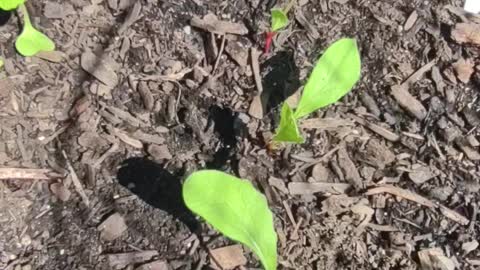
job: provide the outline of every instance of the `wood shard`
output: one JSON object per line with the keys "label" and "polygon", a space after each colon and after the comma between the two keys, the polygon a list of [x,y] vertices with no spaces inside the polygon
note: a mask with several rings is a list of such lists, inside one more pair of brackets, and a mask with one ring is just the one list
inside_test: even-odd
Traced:
{"label": "wood shard", "polygon": [[149,251],[143,251],[124,253],[111,254],[103,255],[102,257],[106,258],[110,266],[114,269],[120,269],[124,268],[128,265],[141,263],[152,259],[154,257],[159,255],[157,250],[151,250]]}
{"label": "wood shard", "polygon": [[417,119],[421,120],[426,119],[427,111],[421,102],[417,100],[414,96],[410,94],[405,84],[400,85],[396,85],[391,87],[392,91],[391,92],[394,97],[401,106],[408,111],[414,115]]}
{"label": "wood shard", "polygon": [[144,264],[134,269],[137,270],[169,270],[169,266],[167,262],[165,261],[158,260],[158,261],[151,262],[146,264]]}
{"label": "wood shard", "polygon": [[462,225],[466,225],[470,222],[467,218],[460,214],[444,206],[438,204],[422,196],[407,190],[393,186],[389,185],[385,185],[383,186],[375,187],[368,190],[365,194],[366,196],[372,195],[386,193],[399,197],[403,198],[410,201],[415,202],[424,206],[428,207],[432,209],[439,209],[442,214],[448,218]]}
{"label": "wood shard", "polygon": [[453,270],[456,268],[454,262],[449,258],[444,255],[442,249],[438,248],[428,248],[430,249],[425,249],[418,252],[418,257],[421,265],[421,269],[428,270]]}
{"label": "wood shard", "polygon": [[319,182],[315,183],[299,182],[290,182],[288,186],[289,193],[293,195],[302,195],[319,193],[340,194],[344,193],[351,188],[351,185],[346,183],[327,183]]}
{"label": "wood shard", "polygon": [[456,62],[452,65],[457,75],[457,77],[460,81],[464,83],[468,83],[469,82],[471,77],[474,72],[475,63],[469,59],[460,58],[457,62]]}
{"label": "wood shard", "polygon": [[93,76],[98,80],[106,85],[111,87],[115,87],[118,82],[118,78],[115,69],[112,59],[100,57],[90,51],[86,51],[81,56],[81,67]]}
{"label": "wood shard", "polygon": [[350,120],[338,118],[313,118],[311,119],[306,119],[302,121],[300,125],[302,128],[309,129],[335,130],[336,129],[340,127],[347,126],[352,126],[355,124]]}
{"label": "wood shard", "polygon": [[45,180],[54,179],[62,176],[48,169],[38,169],[16,168],[0,168],[0,180],[19,179]]}
{"label": "wood shard", "polygon": [[417,20],[418,18],[418,14],[416,10],[414,10],[410,15],[406,21],[404,25],[404,30],[407,31],[411,29]]}
{"label": "wood shard", "polygon": [[358,171],[355,165],[351,159],[350,158],[345,148],[340,148],[337,153],[338,161],[340,167],[341,167],[344,174],[345,178],[346,181],[353,185],[356,190],[359,190],[363,188],[363,185],[362,180]]}
{"label": "wood shard", "polygon": [[472,23],[457,23],[451,33],[452,38],[459,43],[467,43],[475,45],[480,45],[480,24]]}
{"label": "wood shard", "polygon": [[244,265],[248,262],[243,253],[242,245],[231,245],[233,246],[228,246],[211,250],[209,251],[210,255],[217,264],[223,269],[233,269],[236,267]]}
{"label": "wood shard", "polygon": [[248,30],[244,24],[236,23],[225,21],[218,20],[218,18],[213,14],[209,13],[201,19],[202,18],[196,17],[192,18],[191,23],[192,26],[214,33],[223,35],[226,34],[247,35]]}

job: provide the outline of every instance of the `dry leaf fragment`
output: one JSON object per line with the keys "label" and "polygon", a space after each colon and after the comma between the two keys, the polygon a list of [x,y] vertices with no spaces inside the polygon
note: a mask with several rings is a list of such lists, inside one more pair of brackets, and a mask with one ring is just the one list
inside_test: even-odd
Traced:
{"label": "dry leaf fragment", "polygon": [[459,60],[452,65],[455,70],[458,79],[464,83],[468,83],[474,71],[474,66],[475,66],[474,62],[469,59],[460,58]]}

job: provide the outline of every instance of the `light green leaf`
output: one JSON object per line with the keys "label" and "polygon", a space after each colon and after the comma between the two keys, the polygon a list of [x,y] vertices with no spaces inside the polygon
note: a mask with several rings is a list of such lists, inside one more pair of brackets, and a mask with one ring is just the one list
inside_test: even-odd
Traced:
{"label": "light green leaf", "polygon": [[25,7],[22,3],[19,7],[23,15],[24,19],[23,31],[18,37],[15,43],[16,48],[18,52],[24,56],[32,56],[36,54],[41,51],[55,51],[55,45],[53,41],[45,35],[34,28],[30,21],[27,9]]}
{"label": "light green leaf", "polygon": [[301,118],[321,108],[336,102],[349,92],[360,78],[361,65],[360,54],[358,50],[356,40],[344,38],[337,41],[329,47],[321,57],[315,67],[307,82],[298,106],[293,116],[297,119]]}
{"label": "light green leaf", "polygon": [[16,9],[19,5],[24,3],[26,1],[24,0],[0,0],[0,9],[5,10],[11,10]]}
{"label": "light green leaf", "polygon": [[268,207],[265,196],[258,192],[249,181],[243,180],[219,171],[209,170],[203,170],[191,174],[187,179],[183,186],[183,198],[188,208],[203,218],[216,229],[226,236],[234,240],[242,243],[251,249],[259,258],[266,270],[275,270],[277,263],[277,236],[274,229],[272,214]]}
{"label": "light green leaf", "polygon": [[294,118],[292,109],[290,107],[285,101],[282,107],[280,122],[279,126],[276,131],[273,141],[280,142],[303,143],[304,139],[301,134],[297,126],[297,120]]}
{"label": "light green leaf", "polygon": [[2,68],[4,64],[4,62],[2,58],[0,58],[0,68]]}
{"label": "light green leaf", "polygon": [[289,22],[287,14],[282,10],[278,9],[272,9],[271,12],[271,27],[273,32],[276,32],[281,29],[287,26]]}

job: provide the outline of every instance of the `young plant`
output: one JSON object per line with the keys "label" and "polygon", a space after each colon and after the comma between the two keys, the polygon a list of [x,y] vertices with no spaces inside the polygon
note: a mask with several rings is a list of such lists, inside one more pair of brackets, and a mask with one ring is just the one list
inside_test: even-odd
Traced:
{"label": "young plant", "polygon": [[304,139],[297,125],[297,121],[319,109],[327,106],[336,102],[349,92],[360,78],[361,65],[360,54],[358,50],[356,40],[345,38],[337,41],[330,46],[321,57],[314,68],[305,86],[297,108],[293,111],[285,101],[282,107],[280,123],[272,142],[280,142],[303,143]]}
{"label": "young plant", "polygon": [[54,42],[45,35],[34,28],[31,22],[27,9],[24,4],[25,0],[0,0],[0,9],[7,10],[7,11],[17,9],[22,13],[23,17],[23,29],[21,33],[17,38],[15,45],[18,52],[24,56],[32,56],[36,54],[41,51],[51,51],[55,50],[55,46]]}
{"label": "young plant", "polygon": [[269,52],[273,38],[277,32],[287,26],[289,22],[288,16],[287,15],[290,10],[293,6],[296,1],[297,0],[290,0],[290,1],[286,8],[282,10],[283,9],[272,9],[271,12],[271,31],[267,32],[266,34],[265,51],[263,52],[267,53]]}
{"label": "young plant", "polygon": [[183,196],[186,206],[192,211],[204,219],[212,226],[226,236],[245,245],[257,255],[266,270],[275,270],[277,265],[277,236],[274,229],[272,213],[268,207],[266,197],[256,190],[250,182],[219,171],[211,170],[204,170],[193,173],[188,177],[183,186]]}

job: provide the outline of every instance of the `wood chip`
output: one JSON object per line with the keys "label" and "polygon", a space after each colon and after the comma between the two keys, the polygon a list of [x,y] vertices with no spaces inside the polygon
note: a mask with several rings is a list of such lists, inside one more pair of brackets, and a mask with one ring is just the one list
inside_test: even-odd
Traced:
{"label": "wood chip", "polygon": [[289,182],[288,187],[289,193],[293,195],[303,195],[319,193],[332,194],[341,194],[345,192],[352,187],[350,184],[344,183],[325,183],[317,182],[319,183],[296,182]]}
{"label": "wood chip", "polygon": [[233,246],[228,246],[211,250],[209,250],[210,255],[212,258],[221,269],[233,269],[236,267],[245,265],[248,262],[243,253],[242,245],[231,245]]}
{"label": "wood chip", "polygon": [[128,228],[123,217],[118,213],[115,213],[111,215],[99,225],[97,229],[100,231],[100,236],[103,240],[108,241],[112,241],[120,237]]}
{"label": "wood chip", "polygon": [[433,171],[430,167],[421,165],[420,164],[416,164],[411,172],[408,173],[409,178],[416,184],[422,184],[430,180],[438,175],[438,173]]}
{"label": "wood chip", "polygon": [[150,111],[153,109],[155,100],[151,91],[146,82],[143,81],[139,83],[138,87],[138,91],[142,99],[144,105],[146,109]]}
{"label": "wood chip", "polygon": [[473,161],[476,161],[480,160],[480,153],[476,150],[474,148],[470,147],[468,141],[465,139],[461,137],[457,137],[455,140],[455,143],[462,151],[467,157],[469,159]]}
{"label": "wood chip", "polygon": [[442,214],[448,218],[462,225],[466,225],[470,222],[466,217],[442,205],[434,203],[434,202],[424,197],[410,191],[404,189],[389,185],[385,185],[383,186],[375,187],[368,190],[364,195],[372,195],[386,193],[399,197],[403,198],[410,201],[415,202],[424,206],[428,207],[432,209],[439,209]]}
{"label": "wood chip", "polygon": [[[86,194],[82,184],[79,179],[77,174],[73,167],[64,150],[62,150],[62,154],[66,161],[67,165],[70,175],[70,177],[74,185],[75,191],[79,194],[82,199],[82,200],[87,207],[89,206],[89,200]],[[64,183],[67,188],[69,187],[69,183]]]}
{"label": "wood chip", "polygon": [[418,14],[416,10],[414,10],[410,15],[406,21],[404,25],[404,30],[407,31],[411,29],[417,20],[418,18]]}
{"label": "wood chip", "polygon": [[334,130],[340,128],[338,127],[350,126],[354,126],[354,125],[353,121],[345,119],[337,118],[310,118],[312,119],[308,119],[302,120],[300,125],[302,128],[309,129]]}
{"label": "wood chip", "polygon": [[15,179],[20,180],[26,179],[33,180],[49,180],[62,177],[61,175],[49,169],[37,169],[17,168],[0,168],[0,180],[11,180]]}
{"label": "wood chip", "polygon": [[81,56],[81,67],[93,76],[98,80],[108,86],[112,88],[116,86],[118,82],[118,78],[115,69],[114,64],[112,64],[113,60],[109,58],[102,58],[98,56],[90,51],[86,51]]}
{"label": "wood chip", "polygon": [[477,249],[479,245],[479,242],[477,240],[473,240],[468,242],[462,243],[462,249],[464,252],[464,254],[467,254]]}
{"label": "wood chip", "polygon": [[439,248],[428,248],[430,249],[425,249],[418,252],[418,256],[421,266],[423,270],[453,270],[456,268],[454,262],[449,258],[444,255],[443,251]]}
{"label": "wood chip", "polygon": [[145,143],[162,145],[163,143],[164,145],[165,140],[164,138],[158,135],[150,134],[144,132],[140,130],[138,130],[131,134],[132,137],[141,141]]}
{"label": "wood chip", "polygon": [[165,261],[164,261],[158,260],[160,261],[155,261],[150,263],[144,264],[134,269],[137,270],[168,270],[170,269],[168,263]]}
{"label": "wood chip", "polygon": [[50,185],[50,190],[60,201],[64,202],[68,201],[71,195],[71,192],[62,184],[64,183],[54,183]]}
{"label": "wood chip", "polygon": [[125,253],[109,254],[100,256],[107,259],[108,263],[112,269],[122,269],[131,264],[135,264],[142,263],[146,261],[150,260],[154,257],[159,255],[158,251],[154,250],[148,251],[142,251]]}
{"label": "wood chip", "polygon": [[63,52],[57,51],[39,51],[35,56],[35,57],[54,63],[58,63],[62,61],[64,59],[65,55]]}
{"label": "wood chip", "polygon": [[168,160],[172,159],[172,156],[167,146],[165,145],[159,145],[153,144],[148,146],[148,152],[155,160],[160,161]]}
{"label": "wood chip", "polygon": [[346,181],[350,184],[357,190],[361,190],[364,186],[362,180],[358,171],[355,165],[351,159],[350,158],[345,148],[340,148],[337,153],[337,157],[339,165],[341,168],[343,172]]}
{"label": "wood chip", "polygon": [[212,33],[224,35],[227,34],[246,35],[248,32],[248,30],[244,24],[218,20],[218,18],[214,14],[210,13],[201,18],[197,17],[192,18],[191,23],[192,26],[205,30]]}
{"label": "wood chip", "polygon": [[349,117],[353,119],[360,124],[364,126],[386,139],[390,141],[395,142],[400,140],[400,136],[393,132],[381,126],[372,123],[367,121],[364,119],[352,114],[348,114]]}
{"label": "wood chip", "polygon": [[474,72],[475,63],[469,59],[460,58],[459,60],[452,65],[457,75],[457,77],[460,81],[464,83],[468,83],[469,82],[471,77]]}
{"label": "wood chip", "polygon": [[228,41],[227,45],[225,48],[225,50],[230,57],[240,66],[242,67],[246,67],[248,63],[249,52],[248,48],[238,41]]}
{"label": "wood chip", "polygon": [[264,115],[264,105],[262,104],[261,95],[262,91],[263,93],[262,79],[261,81],[260,69],[258,60],[260,53],[259,51],[253,48],[251,50],[251,62],[254,78],[258,93],[257,94],[253,99],[250,105],[249,110],[249,114],[253,117],[258,119],[262,119]]}
{"label": "wood chip", "polygon": [[472,23],[457,23],[453,29],[451,33],[452,38],[457,42],[460,43],[466,43],[476,45],[480,45],[480,24]]}
{"label": "wood chip", "polygon": [[142,149],[143,147],[143,143],[139,140],[135,139],[131,137],[126,133],[116,128],[111,128],[111,131],[113,131],[113,134],[117,137],[123,142],[133,147],[138,149]]}
{"label": "wood chip", "polygon": [[285,185],[285,183],[282,179],[278,178],[277,178],[270,176],[268,180],[269,185],[273,186],[281,192],[285,194],[288,194],[289,191]]}
{"label": "wood chip", "polygon": [[122,34],[124,32],[139,19],[140,19],[141,15],[142,3],[141,1],[135,1],[135,3],[127,15],[124,22],[123,23],[119,28],[118,30],[118,34]]}
{"label": "wood chip", "polygon": [[427,111],[421,102],[419,101],[413,96],[409,92],[406,84],[402,84],[400,85],[396,85],[391,87],[392,90],[391,93],[396,100],[401,106],[412,114],[418,119],[421,120],[425,119],[426,115],[427,115]]}

